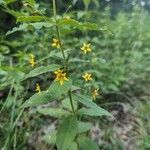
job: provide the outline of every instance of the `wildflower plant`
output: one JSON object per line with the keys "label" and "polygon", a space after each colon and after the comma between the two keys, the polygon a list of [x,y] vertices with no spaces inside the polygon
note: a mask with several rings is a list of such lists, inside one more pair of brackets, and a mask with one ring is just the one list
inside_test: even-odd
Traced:
{"label": "wildflower plant", "polygon": [[[28,6],[35,11],[36,11],[36,15],[25,16],[19,16],[16,21],[22,23],[19,27],[13,30],[8,32],[7,35],[12,33],[18,30],[19,32],[22,28],[22,26],[26,27],[30,26],[37,27],[36,23],[40,23],[40,25],[52,30],[53,28],[53,33],[55,33],[55,38],[51,39],[51,48],[59,50],[61,57],[61,62],[59,63],[42,66],[35,65],[35,56],[31,53],[28,64],[32,66],[32,70],[27,73],[22,80],[23,81],[37,76],[42,74],[51,72],[51,75],[54,75],[54,79],[52,83],[48,83],[50,84],[49,89],[41,90],[40,85],[36,82],[35,91],[36,93],[27,100],[25,102],[22,106],[22,110],[17,119],[17,122],[25,108],[31,107],[31,108],[39,105],[49,103],[55,100],[63,104],[67,99],[67,103],[69,102],[70,107],[52,108],[51,107],[45,108],[37,107],[37,112],[51,116],[59,119],[60,124],[55,134],[56,140],[55,138],[53,144],[56,144],[58,150],[83,150],[87,149],[88,144],[88,150],[99,150],[98,146],[89,138],[84,133],[88,132],[91,129],[92,125],[90,122],[84,121],[80,118],[84,118],[85,116],[92,117],[99,117],[103,115],[113,117],[109,112],[102,108],[97,105],[92,99],[96,99],[99,94],[96,88],[93,92],[89,91],[89,96],[81,94],[84,89],[77,93],[74,87],[76,87],[76,81],[73,81],[72,79],[69,62],[73,59],[66,54],[65,38],[62,43],[61,29],[67,26],[71,33],[72,28],[76,29],[81,31],[88,30],[100,31],[101,29],[97,24],[86,22],[80,22],[67,16],[58,16],[56,10],[56,0],[52,0],[53,10],[53,16],[49,17],[45,15],[35,7],[35,1],[26,0],[26,6]],[[83,52],[85,54],[92,53],[91,43],[86,42],[82,46],[81,48],[79,44],[79,50],[77,53]],[[83,80],[87,82],[90,82],[95,79],[93,74],[85,70],[81,75],[81,78],[78,80]],[[82,107],[81,107],[77,104],[82,104]]]}

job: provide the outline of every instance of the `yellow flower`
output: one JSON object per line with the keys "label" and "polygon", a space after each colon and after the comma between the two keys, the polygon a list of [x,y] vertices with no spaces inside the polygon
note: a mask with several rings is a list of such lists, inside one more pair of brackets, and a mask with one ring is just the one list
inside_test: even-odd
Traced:
{"label": "yellow flower", "polygon": [[36,86],[35,90],[37,93],[41,93],[41,89],[39,84],[37,83],[36,82]]}
{"label": "yellow flower", "polygon": [[57,75],[56,76],[55,81],[59,81],[61,86],[62,85],[63,85],[65,80],[66,81],[69,79],[66,77],[66,73],[63,72],[63,70],[59,70],[61,69],[58,70],[53,73]]}
{"label": "yellow flower", "polygon": [[86,73],[82,76],[86,82],[87,81],[93,80],[92,79],[91,75],[92,77],[92,75],[88,73]]}
{"label": "yellow flower", "polygon": [[35,56],[32,54],[30,54],[30,56],[29,63],[30,63],[32,67],[34,67],[36,63],[35,60]]}
{"label": "yellow flower", "polygon": [[60,48],[60,43],[59,39],[53,38],[53,41],[51,45],[53,46],[51,47]]}
{"label": "yellow flower", "polygon": [[91,52],[92,48],[91,50],[91,44],[89,42],[88,44],[84,43],[82,47],[81,48],[81,49],[84,53],[85,55],[87,52]]}
{"label": "yellow flower", "polygon": [[92,92],[92,96],[95,101],[96,97],[97,96],[99,95],[98,90],[100,89],[96,89]]}

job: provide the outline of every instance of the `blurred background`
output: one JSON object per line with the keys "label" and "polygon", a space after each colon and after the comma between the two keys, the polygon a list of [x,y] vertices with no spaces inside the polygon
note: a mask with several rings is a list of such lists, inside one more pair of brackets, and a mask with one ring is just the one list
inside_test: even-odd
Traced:
{"label": "blurred background", "polygon": [[[80,60],[76,61],[70,65],[72,76],[79,86],[83,85],[82,81],[77,81],[80,77],[81,73],[87,70],[93,73],[95,80],[91,83],[84,84],[85,93],[88,93],[88,87],[92,86],[100,88],[100,95],[96,101],[100,106],[108,110],[116,117],[117,121],[112,120],[104,117],[91,120],[93,123],[93,127],[88,135],[99,144],[100,149],[109,150],[146,150],[150,149],[150,65],[150,0],[65,0],[63,1],[57,1],[57,11],[59,15],[67,15],[76,20],[83,22],[92,22],[97,24],[103,29],[101,32],[89,31],[84,32],[72,29],[70,34],[70,29],[62,28],[61,32],[62,38],[66,44],[66,47],[70,47],[72,57],[77,57],[77,52],[85,41],[90,41],[93,47],[93,52],[84,58],[79,52],[78,56]],[[13,103],[11,99],[15,96],[13,94],[6,104],[4,100],[8,97],[12,82],[25,74],[28,69],[28,54],[33,53],[37,60],[45,57],[52,51],[51,44],[52,38],[56,36],[54,30],[43,27],[29,25],[27,28],[22,27],[20,32],[18,29],[11,34],[7,32],[12,30],[15,27],[19,27],[20,23],[16,23],[16,18],[21,15],[32,15],[37,14],[29,7],[25,6],[24,1],[16,0],[8,1],[7,8],[3,5],[1,0],[0,1],[0,106],[1,110],[0,119],[0,148],[4,145],[8,132],[10,109]],[[23,116],[18,126],[20,138],[18,137],[17,150],[26,149],[49,149],[50,140],[46,134],[49,131],[54,130],[57,125],[57,119],[45,117],[40,114],[26,111]],[[34,87],[37,80],[41,85],[42,89],[46,89],[49,85],[48,81],[52,81],[48,73],[22,83],[15,84],[19,91],[20,96],[17,102],[18,107],[28,98],[34,93]],[[35,7],[42,13],[48,16],[53,16],[51,0],[37,0]],[[50,59],[46,59],[44,62],[40,62],[40,65],[48,64],[60,61],[55,55]],[[83,63],[82,60],[89,60],[90,62]]]}

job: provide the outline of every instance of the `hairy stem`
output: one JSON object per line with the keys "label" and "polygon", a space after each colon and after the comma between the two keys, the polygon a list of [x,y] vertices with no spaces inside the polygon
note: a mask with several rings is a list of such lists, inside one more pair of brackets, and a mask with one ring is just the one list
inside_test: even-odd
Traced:
{"label": "hairy stem", "polygon": [[[62,44],[61,37],[60,36],[59,27],[57,23],[56,16],[57,16],[56,7],[56,0],[53,0],[53,11],[56,22],[56,29],[57,37],[60,43],[60,49],[63,57],[64,63],[64,69],[68,75],[67,65],[67,62],[64,50]],[[68,93],[70,101],[70,102],[72,109],[73,114],[75,115],[75,111],[72,98],[71,91],[70,89],[68,92]]]}

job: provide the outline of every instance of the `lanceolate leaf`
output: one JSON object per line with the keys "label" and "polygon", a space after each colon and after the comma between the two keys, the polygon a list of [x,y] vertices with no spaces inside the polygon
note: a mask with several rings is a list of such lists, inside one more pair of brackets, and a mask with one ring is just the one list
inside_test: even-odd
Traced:
{"label": "lanceolate leaf", "polygon": [[96,143],[94,142],[90,139],[86,137],[80,137],[78,138],[79,150],[99,150],[99,149]]}
{"label": "lanceolate leaf", "polygon": [[21,16],[17,18],[17,22],[35,22],[39,21],[47,19],[45,18],[47,17],[39,16]]}
{"label": "lanceolate leaf", "polygon": [[6,34],[6,36],[15,32],[19,31],[23,31],[29,27],[31,26],[36,29],[41,29],[42,27],[49,28],[53,26],[53,24],[49,22],[37,22],[35,23],[24,23],[19,26],[20,27],[14,27],[10,32],[9,30]]}
{"label": "lanceolate leaf", "polygon": [[108,116],[112,116],[113,117],[109,112],[95,104],[90,97],[82,95],[74,94],[73,93],[73,98],[78,101],[80,102],[91,109],[92,109],[93,112],[95,112],[95,114],[99,114],[99,116],[105,115]]}
{"label": "lanceolate leaf", "polygon": [[99,28],[98,25],[93,23],[85,22],[87,23],[82,23],[77,21],[73,19],[60,18],[59,20],[58,18],[58,24],[61,25],[65,25],[63,26],[68,25],[69,25],[80,30],[100,30],[100,26]]}
{"label": "lanceolate leaf", "polygon": [[100,116],[105,115],[103,113],[99,113],[99,112],[94,110],[90,108],[80,108],[82,109],[78,110],[78,114],[81,115],[95,116]]}
{"label": "lanceolate leaf", "polygon": [[58,130],[57,137],[56,136],[56,141],[57,149],[60,150],[68,150],[76,135],[77,131],[77,122],[76,117],[72,116],[68,116],[70,117],[65,118],[63,122],[60,126]]}
{"label": "lanceolate leaf", "polygon": [[54,81],[51,85],[48,90],[51,94],[54,99],[59,99],[60,98],[62,94],[64,94],[68,92],[72,85],[72,82],[70,78],[69,81],[65,81],[63,85],[59,85],[61,84],[57,81]]}
{"label": "lanceolate leaf", "polygon": [[14,11],[13,9],[9,9],[7,6],[7,8],[2,11],[4,11],[8,13],[16,18],[18,18],[18,17],[23,15],[23,13],[18,11]]}
{"label": "lanceolate leaf", "polygon": [[51,116],[52,117],[61,118],[65,116],[65,117],[69,115],[69,112],[60,108],[38,108],[37,111],[42,114]]}
{"label": "lanceolate leaf", "polygon": [[29,99],[24,103],[22,107],[27,107],[36,106],[50,102],[56,99],[59,99],[62,95],[63,94],[67,93],[67,92],[71,87],[72,84],[70,83],[72,83],[70,79],[69,81],[65,81],[63,85],[60,85],[59,82],[54,81],[51,85],[47,91],[42,91],[41,93],[37,93],[35,94]]}
{"label": "lanceolate leaf", "polygon": [[37,68],[35,68],[35,69],[30,71],[29,74],[26,75],[24,79],[24,80],[28,78],[34,77],[47,72],[52,72],[58,69],[60,66],[55,64],[51,64],[53,65],[41,66]]}
{"label": "lanceolate leaf", "polygon": [[29,99],[24,103],[22,107],[27,107],[36,106],[47,103],[53,100],[50,93],[47,91],[42,91],[41,93],[37,93],[35,94]]}
{"label": "lanceolate leaf", "polygon": [[6,36],[13,33],[17,31],[21,31],[27,28],[28,26],[28,24],[22,24],[18,27],[14,27],[10,32],[9,30],[6,34]]}

